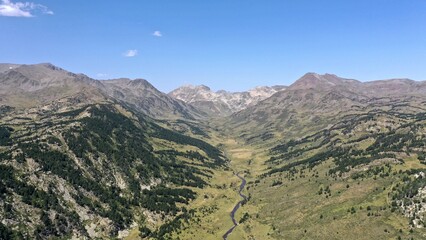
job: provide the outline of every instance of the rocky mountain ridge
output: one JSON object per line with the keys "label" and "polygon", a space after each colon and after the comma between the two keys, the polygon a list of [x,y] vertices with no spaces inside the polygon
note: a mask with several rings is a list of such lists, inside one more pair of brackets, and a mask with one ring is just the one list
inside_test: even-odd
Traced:
{"label": "rocky mountain ridge", "polygon": [[252,106],[265,99],[271,96],[275,93],[279,91],[285,90],[286,86],[274,86],[270,87],[266,86],[261,86],[242,92],[229,92],[224,90],[220,90],[215,92],[208,87],[204,85],[195,86],[191,85],[187,85],[176,89],[169,93],[168,95],[192,105],[207,113],[214,115],[226,116],[244,109],[250,106]]}
{"label": "rocky mountain ridge", "polygon": [[341,89],[354,92],[355,93],[372,97],[376,96],[397,95],[403,95],[422,94],[426,93],[426,81],[416,81],[405,78],[400,78],[380,80],[376,80],[363,82],[353,79],[343,78],[333,74],[325,74],[321,75],[316,73],[307,73],[288,87],[288,90],[317,89],[316,90],[337,90]]}
{"label": "rocky mountain ridge", "polygon": [[81,102],[90,103],[95,103],[101,101],[119,101],[132,106],[152,117],[157,118],[181,118],[192,119],[206,115],[181,101],[174,99],[159,91],[147,81],[143,79],[117,79],[101,81],[93,79],[83,74],[75,74],[53,65],[49,63],[42,64],[27,65],[11,64],[0,64],[0,105],[6,105],[14,107],[23,108],[32,107],[49,103],[59,98],[85,94],[84,98],[79,98]]}

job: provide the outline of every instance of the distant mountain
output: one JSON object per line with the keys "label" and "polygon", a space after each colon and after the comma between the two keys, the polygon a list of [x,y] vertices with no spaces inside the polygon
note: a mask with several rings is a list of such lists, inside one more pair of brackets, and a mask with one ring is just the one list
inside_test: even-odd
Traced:
{"label": "distant mountain", "polygon": [[72,73],[48,63],[29,65],[7,64],[0,64],[0,105],[6,105],[19,108],[32,107],[48,103],[63,98],[77,98],[79,102],[84,104],[91,103],[113,101],[120,101],[141,111],[154,118],[180,118],[193,119],[197,117],[202,117],[204,113],[201,112],[181,101],[176,100],[159,91],[147,81],[142,79],[131,80],[129,79],[119,79],[103,81],[92,79],[85,75]]}
{"label": "distant mountain", "polygon": [[106,80],[102,82],[109,96],[129,104],[147,114],[156,118],[173,118],[179,117],[189,119],[199,118],[206,115],[202,112],[187,104],[182,101],[177,100],[158,90],[146,80],[142,79],[138,79],[132,80],[123,78],[123,79]]}
{"label": "distant mountain", "polygon": [[197,86],[187,85],[174,90],[168,95],[192,105],[199,109],[212,115],[226,116],[254,105],[260,101],[265,99],[277,92],[285,89],[285,86],[261,87],[257,87],[245,92],[230,92],[222,90],[214,92],[208,87],[203,85]]}
{"label": "distant mountain", "polygon": [[357,80],[342,78],[332,74],[326,74],[322,75],[315,73],[307,73],[291,85],[289,86],[288,90],[293,90],[312,89],[324,91],[325,90],[336,90],[340,89],[353,92],[361,95],[365,95],[370,97],[381,96],[409,95],[418,94],[426,94],[426,81],[416,81],[404,78],[402,79],[396,79],[378,80],[366,82],[361,82]]}
{"label": "distant mountain", "polygon": [[98,82],[82,74],[75,74],[64,70],[49,63],[44,64],[27,65],[7,64],[0,64],[0,105],[7,105],[20,108],[32,107],[54,101],[66,97],[80,96],[80,101],[89,102],[99,101],[107,97],[101,90],[103,85]]}
{"label": "distant mountain", "polygon": [[227,126],[233,129],[246,139],[253,141],[257,139],[273,139],[273,135],[285,136],[290,137],[295,134],[306,133],[320,129],[332,123],[343,116],[376,109],[389,109],[391,103],[407,104],[407,109],[415,110],[415,105],[426,99],[426,82],[421,82],[405,79],[396,79],[367,82],[361,82],[356,80],[343,78],[330,74],[321,75],[314,73],[307,73],[283,91],[277,93],[253,106],[247,108],[230,116]]}
{"label": "distant mountain", "polygon": [[319,90],[332,89],[330,88],[343,87],[348,89],[359,86],[362,82],[355,80],[342,78],[332,74],[326,74],[322,75],[315,73],[307,73],[291,85],[289,86],[289,90],[313,89]]}

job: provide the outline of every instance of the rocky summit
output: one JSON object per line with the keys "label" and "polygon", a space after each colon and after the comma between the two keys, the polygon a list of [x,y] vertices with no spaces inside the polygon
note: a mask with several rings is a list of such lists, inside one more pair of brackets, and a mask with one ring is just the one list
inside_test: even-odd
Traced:
{"label": "rocky summit", "polygon": [[274,86],[270,87],[266,86],[257,87],[244,92],[230,92],[223,90],[214,92],[209,87],[202,85],[198,86],[186,85],[188,86],[183,86],[174,90],[167,95],[183,101],[196,107],[211,115],[227,116],[231,114],[242,110],[254,105],[278,92],[286,89],[286,86]]}

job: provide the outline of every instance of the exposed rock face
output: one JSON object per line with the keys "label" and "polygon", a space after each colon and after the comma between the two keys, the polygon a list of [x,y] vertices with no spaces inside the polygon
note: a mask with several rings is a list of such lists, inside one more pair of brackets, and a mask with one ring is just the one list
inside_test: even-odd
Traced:
{"label": "exposed rock face", "polygon": [[169,93],[169,95],[192,105],[199,109],[212,115],[226,116],[244,109],[257,103],[286,88],[285,86],[261,87],[257,87],[245,92],[229,92],[222,90],[214,92],[208,87],[203,85],[197,86],[188,85],[179,88]]}
{"label": "exposed rock face", "polygon": [[[403,213],[406,217],[411,219],[412,225],[417,228],[421,228],[425,227],[425,222],[426,204],[423,199],[426,199],[426,187],[419,187],[416,194],[410,198],[401,199],[396,202],[401,209]],[[415,179],[423,179],[426,177],[424,172],[419,173],[414,175]]]}

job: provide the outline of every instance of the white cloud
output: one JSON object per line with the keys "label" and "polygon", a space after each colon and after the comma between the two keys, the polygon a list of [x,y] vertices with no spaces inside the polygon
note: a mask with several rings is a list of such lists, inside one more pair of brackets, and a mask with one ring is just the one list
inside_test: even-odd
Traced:
{"label": "white cloud", "polygon": [[152,35],[156,37],[162,37],[162,33],[159,31],[154,31],[154,33]]}
{"label": "white cloud", "polygon": [[134,49],[132,50],[127,50],[123,55],[123,56],[128,57],[134,57],[138,54],[138,50]]}
{"label": "white cloud", "polygon": [[31,2],[18,2],[14,3],[9,0],[1,0],[0,7],[0,16],[15,17],[33,17],[34,12],[35,13],[39,13],[53,15],[53,11],[49,10],[47,7],[40,4],[36,4]]}

